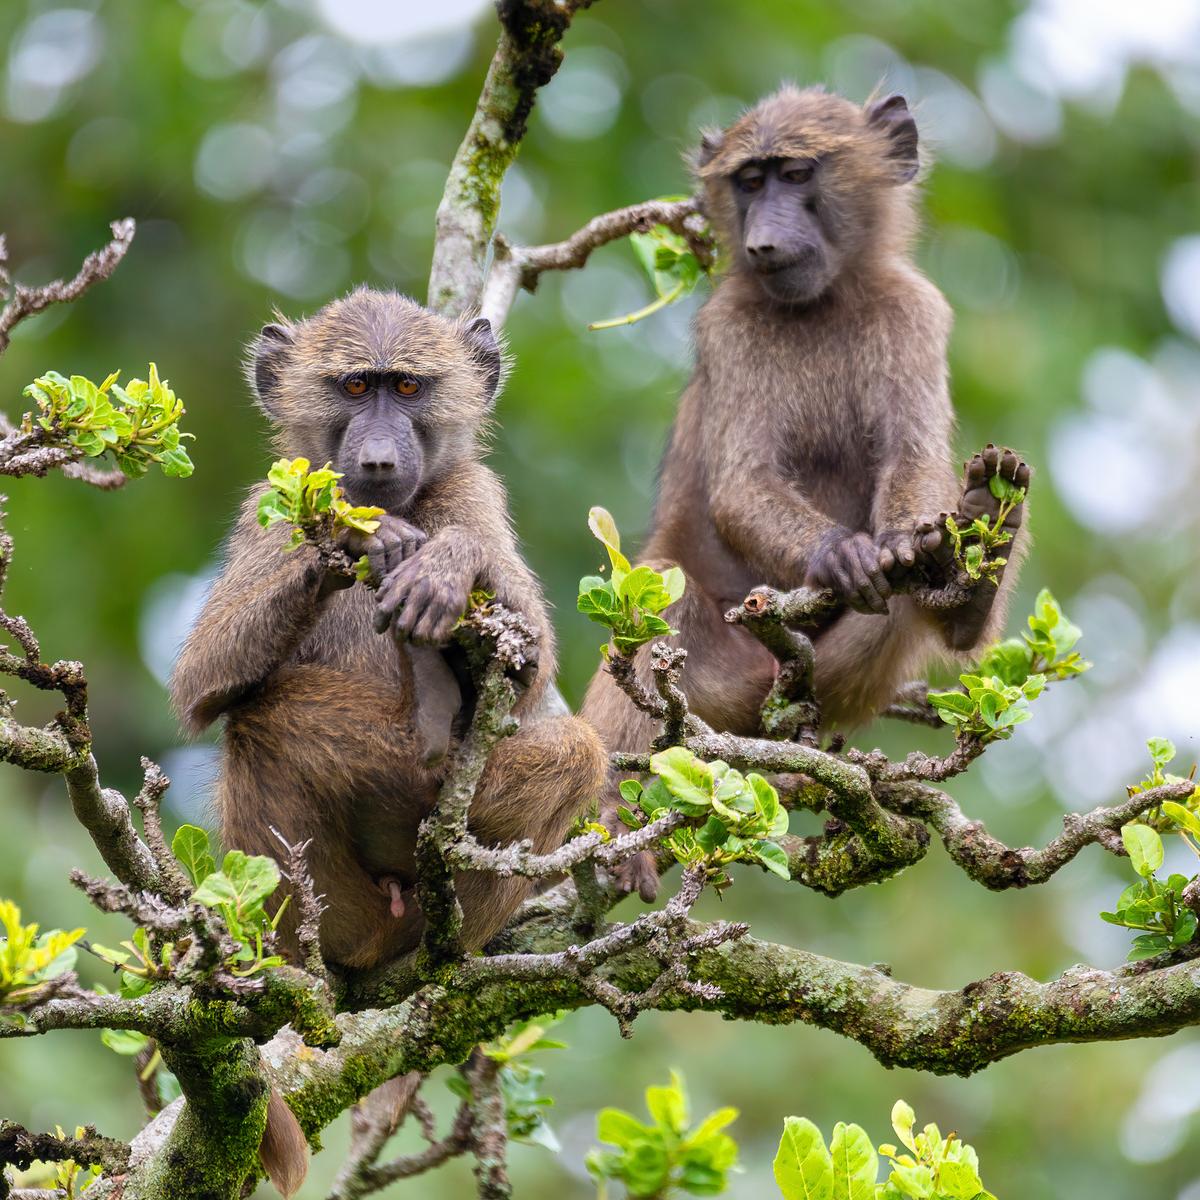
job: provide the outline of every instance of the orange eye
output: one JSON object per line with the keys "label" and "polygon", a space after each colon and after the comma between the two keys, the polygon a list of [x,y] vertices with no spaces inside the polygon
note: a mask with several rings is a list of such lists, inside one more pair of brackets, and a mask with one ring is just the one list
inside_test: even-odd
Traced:
{"label": "orange eye", "polygon": [[364,395],[368,390],[368,385],[367,380],[359,376],[355,376],[345,381],[343,387],[346,393],[352,396],[357,397]]}
{"label": "orange eye", "polygon": [[394,385],[396,391],[401,395],[407,397],[411,397],[417,394],[421,390],[421,385],[419,381],[411,376],[405,375],[401,375],[397,379]]}

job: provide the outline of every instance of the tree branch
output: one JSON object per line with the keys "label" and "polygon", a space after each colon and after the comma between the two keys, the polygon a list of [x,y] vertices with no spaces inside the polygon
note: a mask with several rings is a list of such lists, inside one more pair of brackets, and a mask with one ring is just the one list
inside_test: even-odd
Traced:
{"label": "tree branch", "polygon": [[1009,847],[988,833],[982,822],[969,819],[950,795],[917,783],[890,785],[880,788],[881,799],[892,809],[926,820],[940,835],[948,853],[970,878],[994,891],[1043,883],[1092,843],[1106,844],[1106,837],[1165,800],[1185,801],[1196,788],[1193,782],[1165,784],[1136,794],[1119,805],[1098,807],[1085,814],[1069,813],[1064,816],[1064,832],[1042,849]]}
{"label": "tree branch", "polygon": [[12,285],[7,269],[7,249],[4,238],[0,235],[0,292],[12,291],[0,314],[0,355],[6,350],[10,342],[12,331],[18,323],[55,303],[69,303],[77,299],[94,284],[110,277],[127,252],[137,228],[131,217],[111,223],[113,238],[105,247],[88,255],[74,278],[68,281],[60,279],[39,287]]}
{"label": "tree branch", "polygon": [[702,212],[698,196],[679,201],[650,200],[596,216],[563,242],[528,247],[512,245],[500,236],[495,237],[494,258],[482,296],[480,311],[497,329],[503,325],[519,290],[535,291],[541,275],[545,271],[578,269],[585,266],[592,252],[602,246],[637,232],[646,232],[657,225],[663,225],[685,238],[702,265],[711,266],[715,257],[715,245]]}
{"label": "tree branch", "polygon": [[427,303],[435,310],[456,317],[478,308],[482,294],[488,251],[498,218],[503,177],[514,160],[539,89],[550,81],[563,58],[558,46],[576,10],[589,5],[591,0],[496,0],[502,32],[468,128],[451,166],[436,218],[436,236]]}

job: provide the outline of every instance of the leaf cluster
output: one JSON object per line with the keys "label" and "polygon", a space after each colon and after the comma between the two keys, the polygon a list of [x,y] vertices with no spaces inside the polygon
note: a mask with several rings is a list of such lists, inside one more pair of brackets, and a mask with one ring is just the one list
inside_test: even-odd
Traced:
{"label": "leaf cluster", "polygon": [[623,822],[635,829],[672,811],[680,811],[697,822],[672,831],[662,842],[683,866],[704,868],[718,892],[731,883],[725,868],[735,862],[754,862],[786,880],[791,877],[786,853],[775,839],[788,830],[788,816],[774,787],[759,773],[744,775],[720,760],[707,763],[685,748],[676,746],[655,754],[650,758],[650,770],[656,777],[647,787],[632,778],[620,783],[620,793],[625,803],[617,811]]}
{"label": "leaf cluster", "polygon": [[597,1139],[614,1149],[593,1149],[586,1157],[586,1167],[598,1184],[603,1198],[606,1180],[622,1182],[631,1198],[663,1197],[675,1189],[697,1196],[719,1195],[726,1190],[728,1174],[737,1170],[738,1143],[723,1130],[738,1117],[738,1110],[726,1107],[713,1112],[694,1128],[690,1126],[687,1100],[680,1074],[672,1072],[670,1085],[647,1087],[645,1097],[650,1122],[642,1122],[624,1110],[606,1107],[597,1116]]}
{"label": "leaf cluster", "polygon": [[898,1100],[892,1109],[891,1122],[898,1139],[910,1153],[899,1153],[892,1144],[882,1144],[878,1151],[891,1162],[891,1174],[883,1184],[877,1185],[876,1196],[879,1200],[899,1200],[902,1196],[919,1200],[996,1200],[984,1187],[980,1178],[978,1156],[975,1150],[952,1133],[942,1136],[936,1124],[927,1124],[921,1132],[914,1132],[915,1116],[912,1108],[904,1100]]}
{"label": "leaf cluster", "polygon": [[37,415],[26,413],[21,430],[27,434],[40,429],[44,443],[75,449],[90,458],[109,453],[123,474],[131,478],[141,477],[155,464],[169,477],[187,477],[193,473],[193,465],[181,441],[192,436],[179,430],[179,419],[186,413],[183,405],[151,362],[147,380],[134,379],[122,388],[117,371],[98,384],[78,374],[68,378],[50,371],[26,387],[22,394],[37,404]]}
{"label": "leaf cluster", "polygon": [[[218,912],[235,946],[223,964],[236,977],[246,977],[284,962],[280,956],[264,952],[288,902],[281,904],[272,918],[264,905],[280,884],[280,871],[274,860],[266,856],[250,856],[239,850],[228,850],[219,870],[212,854],[207,831],[187,823],[179,828],[172,842],[172,851],[196,886],[189,900]],[[173,941],[162,941],[155,945],[145,929],[140,927],[116,949],[92,944],[91,950],[121,970],[120,993],[130,999],[145,994],[157,982],[169,978],[178,951]]]}
{"label": "leaf cluster", "polygon": [[0,924],[5,935],[0,940],[0,1005],[18,1004],[35,998],[38,989],[49,980],[74,968],[76,958],[74,945],[86,931],[81,928],[70,931],[53,930],[40,934],[38,923],[23,925],[20,909],[12,900],[0,900]]}
{"label": "leaf cluster", "polygon": [[1015,727],[1031,718],[1029,702],[1042,693],[1048,681],[1064,680],[1085,672],[1091,665],[1072,649],[1082,634],[1078,626],[1069,621],[1049,589],[1042,589],[1036,600],[1034,612],[1028,618],[1029,631],[1020,638],[1007,639],[991,647],[978,662],[974,671],[959,675],[960,688],[944,692],[929,692],[928,699],[942,720],[953,727],[958,735],[987,743],[1008,738]]}
{"label": "leaf cluster", "polygon": [[[922,1132],[914,1132],[915,1116],[909,1104],[899,1099],[892,1110],[892,1127],[907,1152],[900,1152],[894,1144],[881,1144],[877,1153],[866,1131],[856,1124],[837,1123],[828,1147],[819,1129],[808,1118],[788,1117],[774,1164],[775,1180],[785,1200],[996,1200],[980,1180],[978,1157],[974,1149],[951,1134],[943,1137],[935,1124],[927,1124]],[[890,1162],[890,1174],[884,1182],[878,1182],[879,1154]]]}
{"label": "leaf cluster", "polygon": [[[295,527],[285,549],[294,550],[309,540],[331,539],[339,528],[351,528],[367,534],[375,533],[386,510],[373,506],[355,506],[350,504],[337,482],[343,476],[328,464],[314,471],[308,458],[300,457],[290,460],[281,458],[272,464],[267,477],[271,487],[260,497],[256,517],[263,527],[269,527],[282,520]],[[365,571],[365,556],[358,566]]]}
{"label": "leaf cluster", "polygon": [[[620,536],[612,516],[602,507],[593,507],[589,513],[589,527],[596,538],[604,544],[611,563],[611,573],[608,580],[599,575],[585,576],[579,582],[578,611],[611,630],[611,645],[622,655],[632,654],[638,647],[659,637],[677,633],[659,614],[683,595],[686,580],[680,567],[672,567],[661,573],[645,565],[633,567],[620,551]],[[602,651],[607,659],[610,650],[607,644]]]}
{"label": "leaf cluster", "polygon": [[[557,1136],[545,1117],[546,1111],[555,1104],[553,1098],[544,1092],[545,1071],[529,1063],[529,1057],[537,1052],[567,1048],[566,1043],[545,1036],[566,1014],[558,1013],[533,1018],[516,1023],[500,1040],[482,1045],[483,1053],[500,1065],[498,1080],[505,1106],[507,1130],[510,1140],[541,1146],[557,1154],[561,1148]],[[465,1079],[455,1075],[449,1082],[450,1088],[463,1099],[470,1099],[470,1088]]]}
{"label": "leaf cluster", "polygon": [[[589,330],[594,331],[630,325],[653,314],[691,293],[710,272],[710,268],[701,262],[686,239],[666,226],[656,225],[647,231],[629,234],[629,241],[638,260],[654,288],[656,298],[645,307],[627,315],[589,324]],[[670,196],[656,198],[668,202],[684,200],[685,196]]]}
{"label": "leaf cluster", "polygon": [[[1125,825],[1121,831],[1122,842],[1139,879],[1122,890],[1114,912],[1100,912],[1102,920],[1137,932],[1126,960],[1137,961],[1185,946],[1197,935],[1197,914],[1183,903],[1183,893],[1191,879],[1182,873],[1171,873],[1164,883],[1156,877],[1166,854],[1161,834],[1177,834],[1200,858],[1200,788],[1196,788],[1184,804],[1166,800],[1139,820]],[[1167,782],[1183,782],[1182,778],[1163,770],[1176,756],[1176,748],[1169,739],[1157,737],[1147,740],[1153,766],[1146,779],[1127,789],[1132,796]]]}
{"label": "leaf cluster", "polygon": [[997,551],[1012,540],[1012,532],[1003,526],[1010,513],[1025,499],[1025,490],[995,474],[989,481],[989,492],[1002,503],[994,519],[986,514],[976,518],[968,524],[960,526],[952,514],[944,521],[956,562],[972,581],[985,578],[996,584],[1007,559],[998,555]]}

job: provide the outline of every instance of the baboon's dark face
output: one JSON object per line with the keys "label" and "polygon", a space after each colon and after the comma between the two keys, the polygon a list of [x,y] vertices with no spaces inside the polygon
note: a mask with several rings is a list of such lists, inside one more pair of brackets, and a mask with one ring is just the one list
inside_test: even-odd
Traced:
{"label": "baboon's dark face", "polygon": [[354,503],[379,506],[391,510],[402,509],[415,494],[424,475],[426,454],[423,431],[431,382],[408,373],[386,372],[357,372],[331,382],[335,400],[342,410],[344,423],[330,431],[337,444],[331,448],[330,458],[343,476],[342,485]]}
{"label": "baboon's dark face", "polygon": [[318,465],[328,462],[343,475],[341,484],[354,503],[374,505],[401,513],[423,487],[478,451],[479,438],[503,374],[502,354],[486,319],[453,321],[430,311],[405,296],[362,288],[328,305],[304,322],[282,321],[265,326],[253,346],[248,368],[259,403],[277,426],[277,449],[291,457],[302,455]]}
{"label": "baboon's dark face", "polygon": [[805,303],[820,297],[838,273],[842,259],[825,222],[820,193],[821,162],[813,158],[774,158],[746,162],[730,177],[741,227],[740,256],[745,267],[751,272],[770,299],[786,304]]}

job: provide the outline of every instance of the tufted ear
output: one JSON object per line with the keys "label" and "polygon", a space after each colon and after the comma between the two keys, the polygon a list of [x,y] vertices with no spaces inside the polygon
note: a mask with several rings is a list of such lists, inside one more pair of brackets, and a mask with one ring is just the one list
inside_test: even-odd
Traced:
{"label": "tufted ear", "polygon": [[487,387],[489,404],[495,400],[503,371],[503,358],[499,344],[489,320],[483,317],[477,317],[464,327],[463,335],[473,360],[483,371]]}
{"label": "tufted ear", "polygon": [[269,418],[278,421],[282,419],[279,397],[280,385],[287,353],[293,344],[294,337],[292,329],[277,323],[269,323],[263,327],[251,348],[254,388],[259,406]]}
{"label": "tufted ear", "polygon": [[695,166],[700,169],[709,165],[722,148],[724,137],[722,130],[714,128],[702,129],[699,147],[695,154]]}
{"label": "tufted ear", "polygon": [[916,176],[919,164],[918,155],[918,136],[916,124],[904,97],[899,94],[892,94],[883,99],[870,103],[866,111],[866,122],[886,133],[889,143],[887,157],[894,170],[896,183],[907,183]]}

